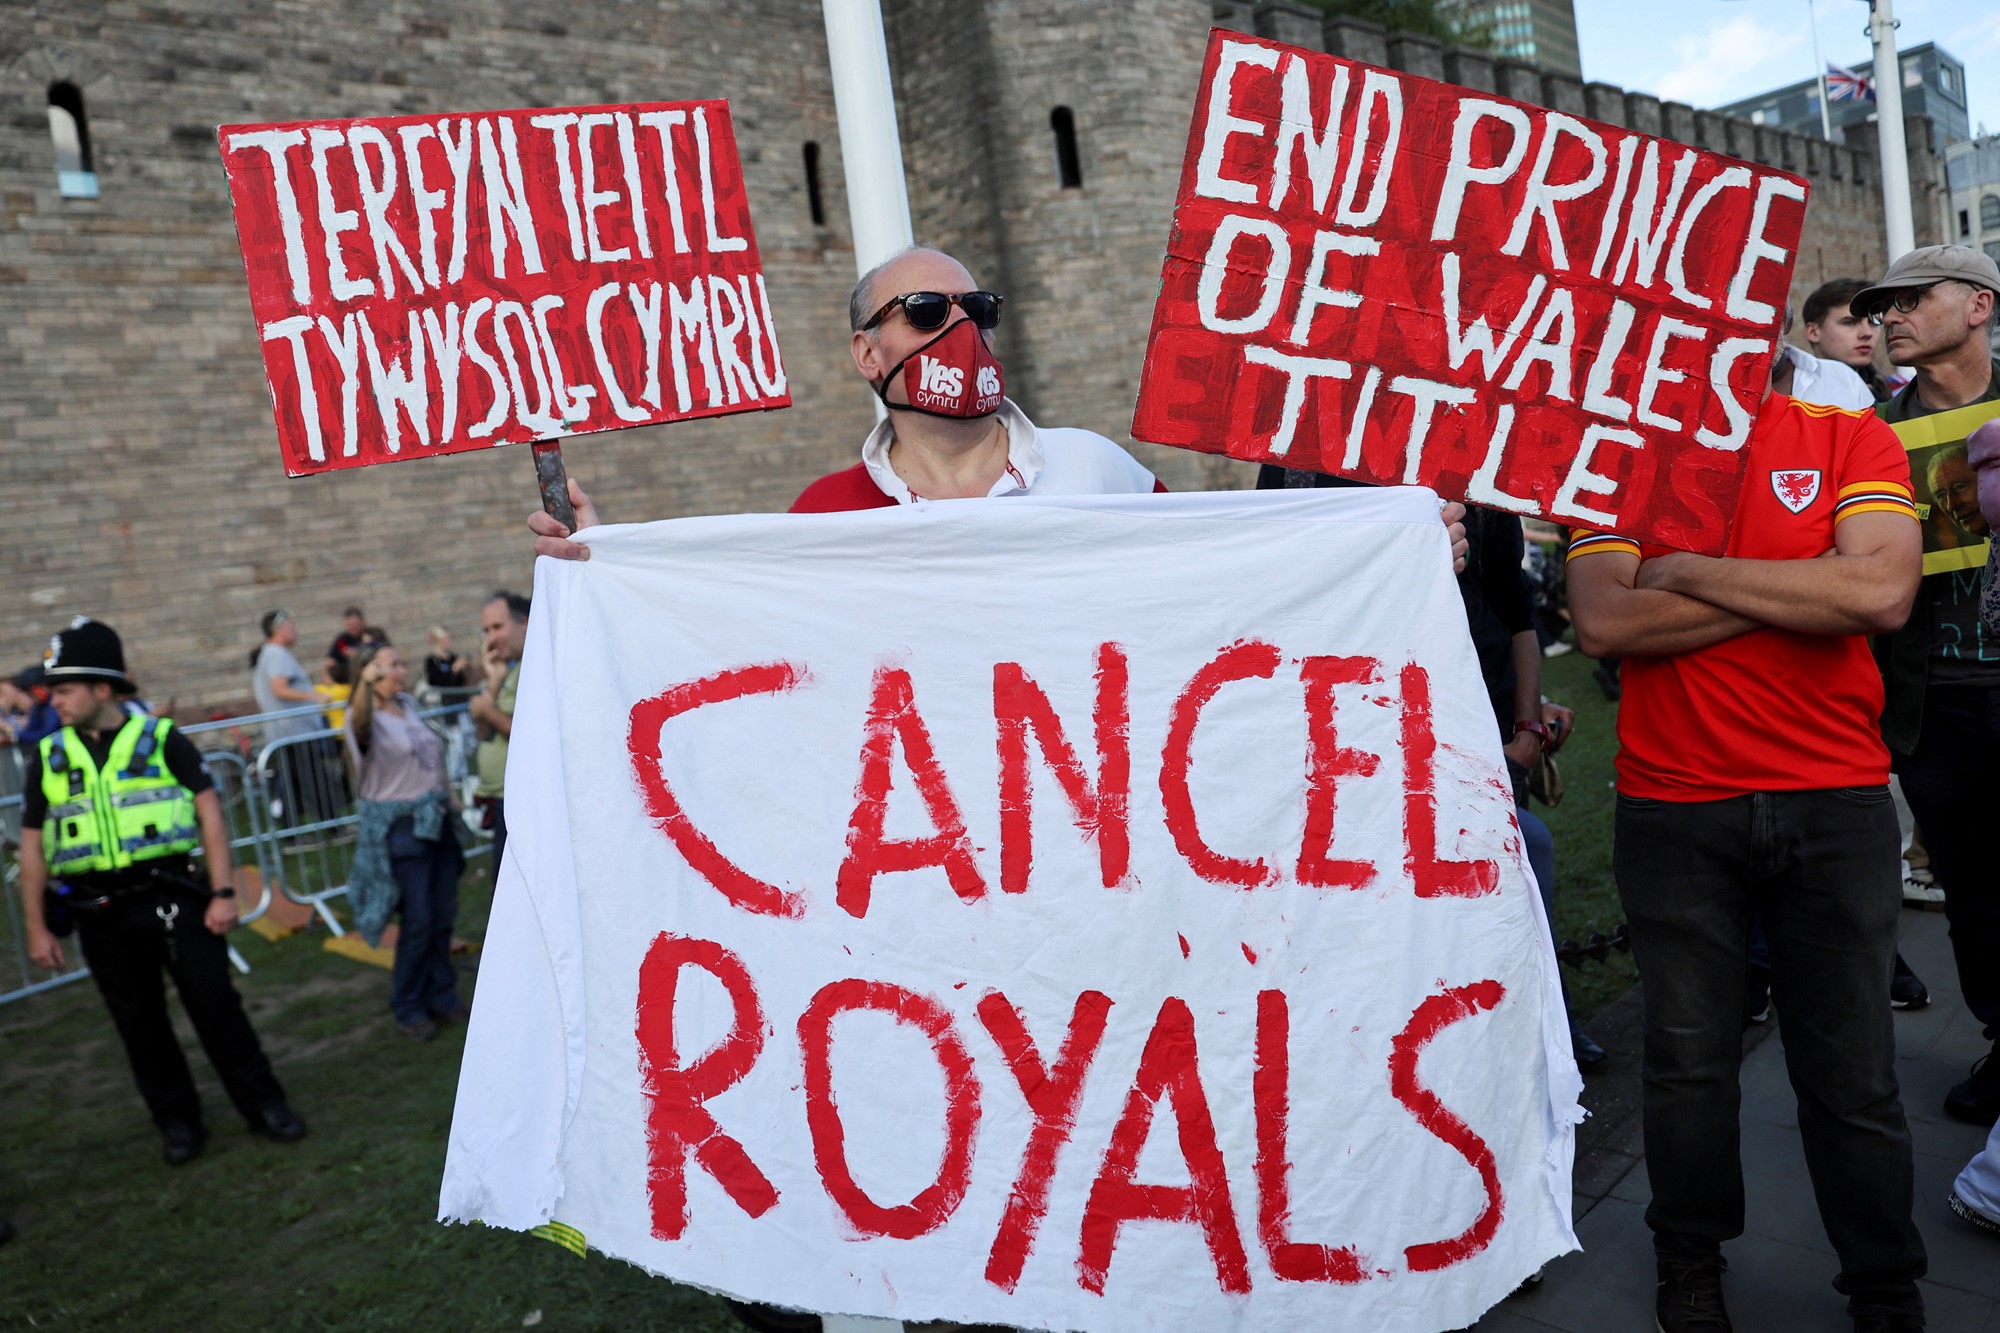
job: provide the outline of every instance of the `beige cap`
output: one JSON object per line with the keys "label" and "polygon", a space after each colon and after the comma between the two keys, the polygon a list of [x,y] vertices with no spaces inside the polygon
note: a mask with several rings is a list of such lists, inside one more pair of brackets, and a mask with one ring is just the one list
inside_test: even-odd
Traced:
{"label": "beige cap", "polygon": [[2000,293],[2000,268],[1991,257],[1968,247],[1953,245],[1935,245],[1914,250],[1894,261],[1882,279],[1857,293],[1850,301],[1849,312],[1858,317],[1868,317],[1888,294],[1896,290],[1924,286],[1947,280],[1962,281]]}

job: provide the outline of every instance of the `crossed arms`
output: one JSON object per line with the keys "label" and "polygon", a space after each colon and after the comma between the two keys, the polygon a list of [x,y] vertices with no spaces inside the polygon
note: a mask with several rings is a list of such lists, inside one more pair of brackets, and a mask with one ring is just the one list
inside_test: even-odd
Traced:
{"label": "crossed arms", "polygon": [[1665,656],[1697,650],[1764,626],[1830,636],[1892,632],[1907,619],[1921,575],[1920,527],[1906,515],[1869,511],[1845,518],[1835,529],[1835,547],[1814,560],[1761,560],[1673,553],[1642,562],[1636,555],[1618,549],[1580,557],[1569,566],[1569,600],[1580,646],[1589,656]]}

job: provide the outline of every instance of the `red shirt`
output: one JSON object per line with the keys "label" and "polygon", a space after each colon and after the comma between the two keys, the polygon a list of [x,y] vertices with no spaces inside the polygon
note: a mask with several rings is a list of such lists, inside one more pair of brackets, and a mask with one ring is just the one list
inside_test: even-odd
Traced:
{"label": "red shirt", "polygon": [[[858,463],[848,468],[829,474],[810,484],[791,506],[789,512],[798,513],[843,512],[893,506],[898,502],[879,488],[871,477],[865,464]],[[1156,479],[1153,488],[1156,493],[1166,493],[1167,487]]]}
{"label": "red shirt", "polygon": [[829,474],[810,484],[793,503],[789,512],[798,513],[844,512],[882,507],[893,507],[897,502],[874,483],[864,464],[857,463],[849,468]]}
{"label": "red shirt", "polygon": [[[1624,658],[1616,784],[1623,795],[1679,802],[1712,801],[1755,792],[1874,786],[1887,782],[1890,758],[1878,732],[1884,690],[1865,635],[1815,635],[1766,626],[1699,650],[1668,656]],[[1836,524],[1857,513],[1896,512],[1916,520],[1906,451],[1896,435],[1874,415],[1809,404],[1774,393],[1764,401],[1747,446],[1748,466],[1725,555],[1751,559],[1812,559],[1834,548]],[[1652,559],[1668,550],[1612,535],[1578,531],[1569,549],[1569,559],[1618,550]]]}

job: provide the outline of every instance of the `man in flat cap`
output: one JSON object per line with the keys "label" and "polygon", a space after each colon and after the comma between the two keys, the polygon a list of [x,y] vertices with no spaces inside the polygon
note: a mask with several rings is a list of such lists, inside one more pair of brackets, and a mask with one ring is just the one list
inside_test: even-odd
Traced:
{"label": "man in flat cap", "polygon": [[[1923,830],[1934,874],[1942,888],[1963,995],[1994,1047],[1945,1097],[1944,1110],[1955,1119],[1990,1127],[2000,1118],[2000,884],[1980,843],[1990,817],[1991,759],[2000,749],[2000,636],[1982,625],[1979,613],[1980,568],[1975,566],[1926,575],[1906,626],[1877,645],[1887,684],[1882,729],[1916,822]],[[1849,308],[1881,326],[1890,361],[1915,368],[1912,381],[1876,411],[1891,424],[2000,400],[2000,365],[1991,352],[2000,269],[1991,257],[1966,247],[1944,245],[1920,248],[1895,261],[1880,281],[1856,293]]]}

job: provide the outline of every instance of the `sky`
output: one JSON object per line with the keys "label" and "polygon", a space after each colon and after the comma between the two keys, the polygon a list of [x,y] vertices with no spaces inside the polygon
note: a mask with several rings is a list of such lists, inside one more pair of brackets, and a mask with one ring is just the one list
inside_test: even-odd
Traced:
{"label": "sky", "polygon": [[[1844,66],[1871,59],[1866,0],[1675,0],[1574,0],[1584,77],[1707,109],[1814,75],[1813,26],[1825,60]],[[1975,133],[1983,120],[1989,133],[2000,133],[2000,0],[1894,0],[1899,50],[1933,41],[1965,64],[1970,117]]]}

